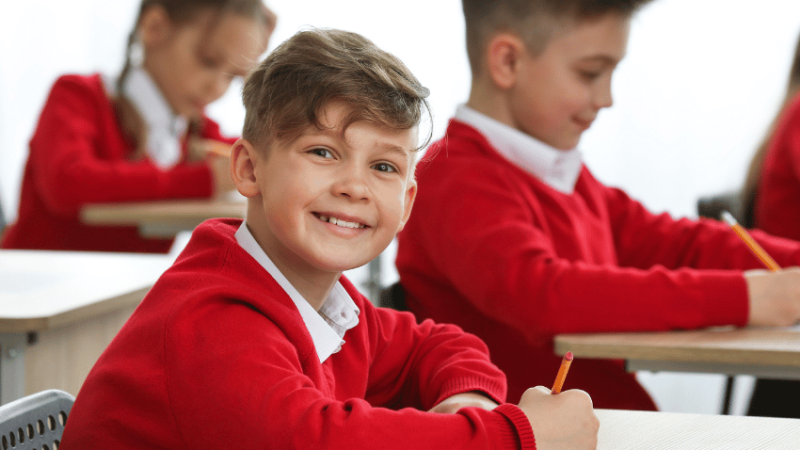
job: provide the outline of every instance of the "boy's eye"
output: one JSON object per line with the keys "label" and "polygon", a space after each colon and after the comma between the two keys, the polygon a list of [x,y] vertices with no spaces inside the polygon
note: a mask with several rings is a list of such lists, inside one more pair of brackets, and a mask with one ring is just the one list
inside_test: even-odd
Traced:
{"label": "boy's eye", "polygon": [[324,158],[333,158],[333,154],[330,150],[323,148],[315,148],[309,151],[309,153],[311,153],[317,156]]}
{"label": "boy's eye", "polygon": [[383,172],[397,172],[397,170],[393,165],[386,163],[379,163],[374,165],[373,164],[373,168],[378,171]]}

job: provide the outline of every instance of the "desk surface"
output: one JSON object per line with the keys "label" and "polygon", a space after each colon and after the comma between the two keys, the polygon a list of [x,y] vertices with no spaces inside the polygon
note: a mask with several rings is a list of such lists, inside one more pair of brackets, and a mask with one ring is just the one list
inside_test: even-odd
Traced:
{"label": "desk surface", "polygon": [[143,236],[156,237],[172,237],[182,231],[190,231],[207,219],[222,217],[244,218],[246,210],[246,203],[243,197],[232,193],[221,198],[208,200],[178,200],[132,203],[94,204],[85,206],[81,212],[81,220],[87,224],[98,225],[137,226]]}
{"label": "desk surface", "polygon": [[793,328],[750,328],[642,333],[584,334],[562,335],[555,337],[556,353],[563,354],[571,350],[576,357],[630,359],[687,362],[722,363],[741,363],[800,367],[800,330]]}
{"label": "desk surface", "polygon": [[137,304],[162,273],[171,265],[174,257],[166,255],[155,255],[108,253],[0,250],[0,333],[22,333],[30,331],[42,331]]}
{"label": "desk surface", "polygon": [[559,355],[571,351],[578,358],[602,358],[627,360],[629,370],[637,370],[739,374],[748,374],[761,377],[785,379],[800,379],[800,328],[748,328],[736,329],[731,327],[705,330],[643,333],[583,334],[561,335],[555,337],[555,350]]}
{"label": "desk surface", "polygon": [[753,417],[646,412],[639,411],[595,410],[600,422],[597,450],[638,450],[642,449],[655,450],[713,450],[717,449],[734,450],[784,450],[800,448],[800,420]]}

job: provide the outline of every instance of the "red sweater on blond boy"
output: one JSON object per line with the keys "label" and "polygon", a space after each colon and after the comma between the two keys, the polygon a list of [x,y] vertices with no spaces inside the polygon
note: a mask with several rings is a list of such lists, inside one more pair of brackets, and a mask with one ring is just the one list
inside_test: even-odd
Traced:
{"label": "red sweater on blond boy", "polygon": [[[212,193],[212,174],[207,164],[181,162],[168,170],[161,169],[148,158],[135,162],[128,159],[133,150],[121,130],[113,104],[99,74],[89,76],[66,75],[59,78],[52,88],[31,141],[22,184],[18,216],[16,222],[5,234],[1,247],[9,249],[27,249],[167,253],[172,245],[173,239],[150,239],[141,237],[136,227],[86,225],[80,221],[80,208],[88,203],[122,202],[187,198],[209,198]],[[216,123],[204,117],[202,138],[224,140]],[[187,149],[185,139],[182,150],[185,159]]]}
{"label": "red sweater on blond boy", "polygon": [[[509,383],[509,401],[517,401],[526,388],[537,385],[548,386],[562,359],[553,353],[553,336],[562,333],[577,333],[692,329],[720,325],[746,325],[748,317],[748,292],[741,270],[764,266],[725,224],[712,221],[673,220],[668,214],[653,215],[622,191],[602,185],[583,165],[572,193],[559,192],[503,157],[477,129],[453,119],[443,140],[435,143],[417,169],[419,191],[410,220],[399,238],[397,265],[410,309],[420,317],[453,323],[482,338],[489,347],[493,361],[506,373]],[[626,372],[621,361],[577,359],[572,365],[565,387],[587,390],[596,408],[655,409],[654,403],[632,374]],[[787,266],[800,262],[800,244],[754,232],[754,236],[778,262]]]}
{"label": "red sweater on blond boy", "polygon": [[524,413],[514,405],[502,404],[492,411],[465,407],[456,414],[438,414],[423,412],[456,393],[479,391],[499,402],[505,398],[505,377],[489,360],[484,343],[452,325],[437,325],[430,321],[417,324],[412,314],[374,307],[343,277],[339,280],[360,311],[358,324],[346,332],[341,349],[321,362],[313,341],[295,304],[270,274],[238,244],[235,234],[242,220],[218,219],[199,225],[179,259],[158,281],[92,369],[75,402],[62,441],[61,449],[223,448],[318,449],[535,449],[532,431]]}

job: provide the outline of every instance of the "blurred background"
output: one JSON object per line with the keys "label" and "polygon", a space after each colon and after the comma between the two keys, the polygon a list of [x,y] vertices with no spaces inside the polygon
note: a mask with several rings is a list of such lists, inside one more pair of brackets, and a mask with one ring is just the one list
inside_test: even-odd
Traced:
{"label": "blurred background", "polygon": [[[800,3],[795,0],[655,0],[634,17],[627,56],[618,68],[613,82],[614,106],[602,112],[579,146],[595,175],[604,183],[622,188],[655,212],[667,211],[675,217],[696,217],[697,198],[740,187],[748,164],[782,100],[800,27]],[[122,65],[124,44],[137,12],[139,0],[38,0],[21,2],[4,1],[0,7],[0,205],[10,223],[16,215],[22,170],[27,154],[27,143],[53,80],[62,73],[95,71],[116,75]],[[368,0],[267,0],[279,18],[270,49],[300,29],[309,26],[338,28],[359,32],[402,59],[431,92],[434,139],[441,136],[456,106],[466,100],[471,80],[463,41],[464,27],[459,0],[407,0],[399,3]],[[664,411],[718,413],[722,399],[723,376],[639,373],[640,378]],[[207,111],[229,135],[239,135],[243,118],[239,83]],[[752,381],[749,377],[738,377],[732,413],[743,414]],[[397,279],[392,246],[383,256],[383,283],[388,285]],[[358,281],[367,277],[363,267],[348,274]]]}

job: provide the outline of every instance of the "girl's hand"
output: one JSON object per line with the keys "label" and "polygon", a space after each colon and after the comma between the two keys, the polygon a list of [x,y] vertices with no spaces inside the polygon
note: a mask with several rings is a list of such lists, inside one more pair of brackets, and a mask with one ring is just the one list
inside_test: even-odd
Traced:
{"label": "girl's hand", "polygon": [[468,392],[466,393],[457,394],[447,398],[428,411],[434,413],[451,414],[455,413],[460,409],[464,407],[478,407],[487,410],[491,410],[498,406],[495,402],[479,392]]}

